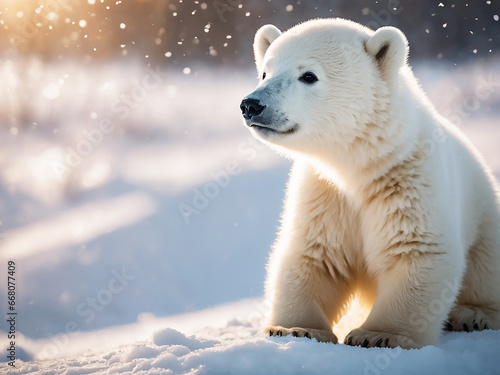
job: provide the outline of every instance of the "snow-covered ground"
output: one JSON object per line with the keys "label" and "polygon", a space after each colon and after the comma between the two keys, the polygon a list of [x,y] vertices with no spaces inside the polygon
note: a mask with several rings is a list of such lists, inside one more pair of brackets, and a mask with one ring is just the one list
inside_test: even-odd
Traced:
{"label": "snow-covered ground", "polygon": [[[61,338],[65,348],[59,355],[67,358],[56,360],[39,360],[20,364],[19,369],[12,374],[34,373],[51,374],[126,373],[171,374],[345,374],[455,374],[499,374],[498,344],[500,340],[500,331],[490,331],[467,333],[450,333],[443,337],[438,347],[429,346],[419,350],[387,349],[376,348],[370,349],[322,343],[304,338],[280,337],[269,338],[260,334],[258,313],[263,301],[251,299],[227,305],[171,318],[149,318],[134,324],[117,327],[110,327],[96,332],[82,333],[76,337]],[[54,341],[41,340],[33,344],[39,350],[51,345],[56,345]],[[101,354],[89,354],[97,349],[106,348]]]}
{"label": "snow-covered ground", "polygon": [[[16,261],[17,358],[15,371],[2,362],[0,370],[16,373],[115,373],[126,372],[215,374],[324,373],[394,374],[409,373],[500,374],[500,331],[445,334],[438,346],[415,350],[370,349],[324,344],[302,338],[266,338],[258,333],[267,307],[262,299],[265,261],[277,228],[289,163],[253,140],[240,122],[239,101],[255,84],[255,73],[191,67],[189,76],[159,67],[111,65],[84,68],[66,63],[47,65],[37,61],[4,60],[0,66],[1,91],[0,112],[0,278],[6,279],[7,259]],[[500,61],[453,68],[420,63],[415,70],[432,101],[472,139],[499,178],[500,174]],[[335,330],[340,338],[362,321],[365,313],[354,307]],[[0,284],[0,312],[7,313],[6,284]],[[6,319],[2,319],[0,337],[2,348],[8,347]]]}

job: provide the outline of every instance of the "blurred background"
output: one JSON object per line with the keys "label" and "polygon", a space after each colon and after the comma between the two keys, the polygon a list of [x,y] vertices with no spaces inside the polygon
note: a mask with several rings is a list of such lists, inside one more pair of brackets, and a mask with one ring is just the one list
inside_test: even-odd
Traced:
{"label": "blurred background", "polygon": [[[453,121],[472,139],[499,178],[500,174],[500,129],[497,118],[500,112],[500,1],[402,1],[340,0],[333,1],[229,0],[198,1],[108,0],[69,1],[65,0],[0,0],[0,274],[6,276],[8,259],[16,261],[18,328],[25,338],[35,340],[64,334],[70,321],[82,332],[159,316],[183,313],[235,300],[262,296],[266,258],[277,230],[289,163],[254,140],[243,126],[238,103],[257,83],[252,54],[253,33],[262,25],[271,22],[283,30],[305,20],[318,17],[344,17],[374,28],[389,25],[401,28],[410,42],[410,61],[418,78],[439,111]],[[6,285],[1,285],[0,311],[6,311]],[[8,329],[4,319],[1,328]]]}
{"label": "blurred background", "polygon": [[105,61],[155,63],[171,67],[197,62],[217,66],[225,64],[235,67],[248,68],[252,56],[249,42],[258,27],[266,23],[273,23],[285,29],[310,18],[325,17],[343,17],[374,28],[389,24],[403,29],[412,47],[412,59],[445,59],[456,62],[480,58],[488,58],[499,44],[500,35],[498,19],[499,5],[497,0],[465,1],[396,1],[337,0],[327,1],[287,1],[271,0],[255,1],[233,0],[195,1],[106,1],[96,0],[73,2],[60,0],[46,1],[14,1],[2,0],[1,20],[6,36],[0,42],[0,47],[17,55],[36,56],[46,61],[76,60],[87,63],[101,64]]}

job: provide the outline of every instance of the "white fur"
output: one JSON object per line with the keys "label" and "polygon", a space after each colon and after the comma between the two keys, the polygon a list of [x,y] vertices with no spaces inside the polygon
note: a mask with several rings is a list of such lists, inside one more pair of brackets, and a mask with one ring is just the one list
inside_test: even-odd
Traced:
{"label": "white fur", "polygon": [[[281,35],[281,31],[273,25],[265,25],[259,29],[256,34],[254,40],[254,53],[256,61],[260,61],[263,59],[266,52],[270,45],[275,39]],[[259,66],[256,67],[259,69]]]}
{"label": "white fur", "polygon": [[[292,334],[336,342],[331,326],[341,317],[350,298],[357,293],[372,309],[365,323],[347,336],[346,343],[353,345],[417,348],[430,344],[435,345],[445,322],[453,330],[500,329],[500,195],[495,179],[474,147],[458,129],[438,114],[421,89],[406,61],[408,52],[406,38],[397,28],[383,27],[375,32],[354,22],[338,19],[323,19],[303,23],[282,34],[273,26],[267,25],[257,32],[254,44],[256,63],[260,75],[267,74],[249,97],[262,102],[267,111],[279,114],[269,127],[282,130],[298,124],[298,130],[289,134],[263,132],[252,125],[252,133],[294,161],[287,190],[281,228],[270,257],[265,291],[272,304],[267,332],[272,335]],[[319,80],[311,85],[298,80],[305,71],[313,71]]]}

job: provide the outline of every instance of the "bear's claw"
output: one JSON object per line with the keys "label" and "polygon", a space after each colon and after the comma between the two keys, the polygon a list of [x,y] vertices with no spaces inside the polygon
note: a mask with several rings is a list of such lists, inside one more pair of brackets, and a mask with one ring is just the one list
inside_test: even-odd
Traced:
{"label": "bear's claw", "polygon": [[411,339],[402,335],[396,335],[385,332],[368,331],[361,329],[355,329],[348,334],[344,341],[345,344],[351,346],[358,346],[366,348],[378,347],[383,348],[393,348],[397,347],[408,348],[413,348],[420,347]]}
{"label": "bear's claw", "polygon": [[264,331],[270,336],[273,337],[280,336],[278,337],[290,335],[294,337],[303,337],[312,339],[313,338],[320,342],[330,342],[337,343],[338,341],[336,336],[331,331],[312,329],[307,329],[296,327],[291,328],[277,327],[271,327],[273,328],[268,328]]}
{"label": "bear's claw", "polygon": [[451,310],[449,320],[445,324],[444,330],[449,331],[463,331],[468,332],[477,331],[481,331],[486,329],[490,329],[490,324],[488,319],[481,310],[475,307],[462,306],[458,305]]}

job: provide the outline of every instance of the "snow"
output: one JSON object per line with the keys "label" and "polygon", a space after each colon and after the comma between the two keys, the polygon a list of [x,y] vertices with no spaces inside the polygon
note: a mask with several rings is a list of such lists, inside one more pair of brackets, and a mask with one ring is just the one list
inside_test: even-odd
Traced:
{"label": "snow", "polygon": [[[154,322],[158,329],[145,340],[123,345],[116,337],[116,347],[104,353],[91,355],[85,354],[57,360],[41,360],[23,363],[11,374],[42,373],[80,374],[99,373],[198,374],[386,374],[498,374],[498,343],[500,339],[500,331],[489,331],[466,333],[450,333],[442,337],[439,347],[429,346],[418,350],[388,349],[376,348],[370,349],[323,343],[305,338],[283,337],[266,337],[260,334],[258,321],[236,320],[235,308],[241,314],[241,302],[218,309],[218,313],[230,319],[225,326],[197,329],[197,335],[188,335],[172,328],[159,328],[165,323]],[[195,320],[193,316],[183,318],[184,323],[190,322],[200,326],[199,318],[203,319],[204,324],[210,325],[213,311],[199,311]],[[113,334],[108,330],[103,330],[82,338],[89,347],[101,338]],[[249,314],[257,301],[246,301]],[[213,337],[208,340],[204,336]],[[122,327],[127,330],[132,327]]]}
{"label": "snow", "polygon": [[[189,74],[133,65],[82,68],[76,65],[7,60],[0,68],[0,76],[8,93],[0,104],[0,134],[0,273],[4,276],[6,260],[15,259],[17,267],[17,357],[14,371],[1,362],[0,373],[90,374],[94,373],[209,374],[322,374],[326,373],[357,374],[500,374],[500,331],[444,334],[438,347],[426,347],[420,350],[370,349],[320,343],[313,340],[287,337],[269,338],[260,333],[268,306],[262,298],[266,259],[277,229],[289,163],[255,141],[241,123],[239,100],[255,86],[254,72],[201,69],[192,65]],[[500,178],[499,128],[500,89],[499,60],[451,69],[428,64],[416,65],[415,72],[440,112],[453,119],[478,147],[496,176]],[[346,317],[334,327],[340,340],[367,317],[355,300]],[[85,149],[89,149],[62,173],[56,173],[54,162],[67,163],[67,157]],[[114,127],[98,136],[101,121],[108,119]],[[0,335],[5,346],[7,324],[3,320]],[[0,311],[6,311],[6,300],[1,298]],[[3,283],[0,295],[6,296]]]}

